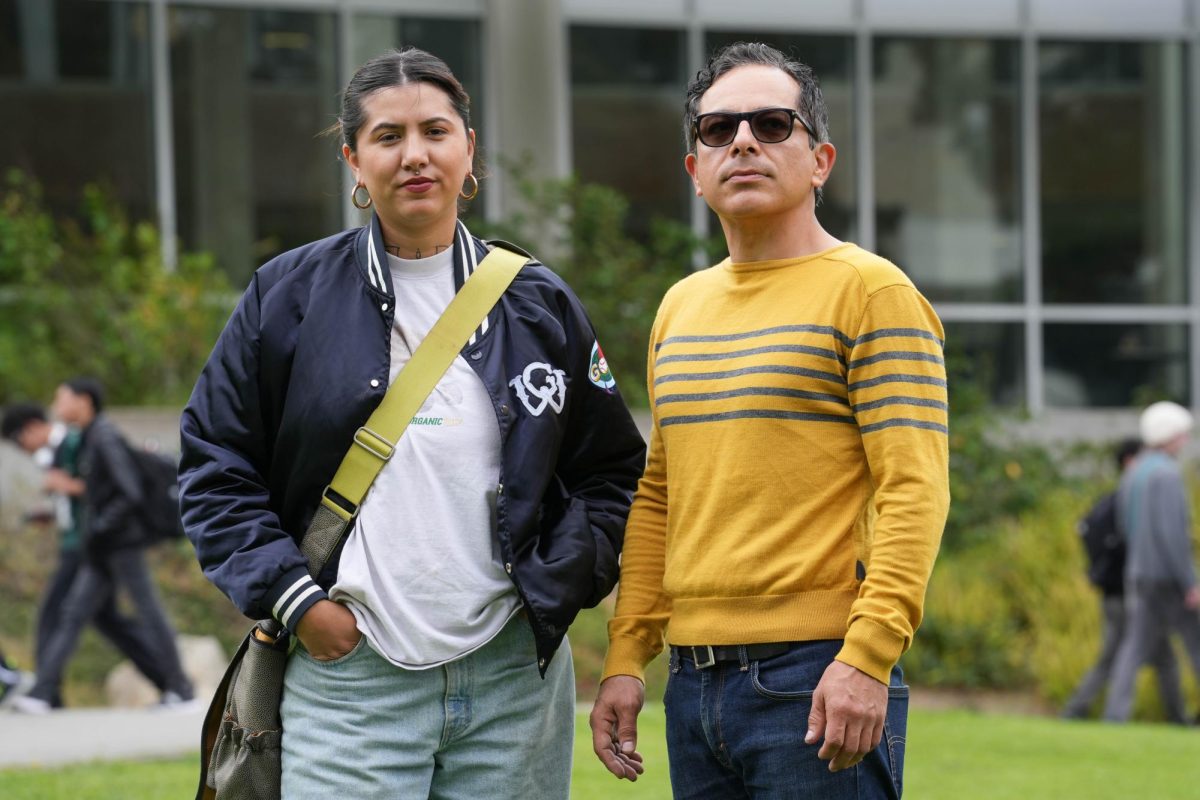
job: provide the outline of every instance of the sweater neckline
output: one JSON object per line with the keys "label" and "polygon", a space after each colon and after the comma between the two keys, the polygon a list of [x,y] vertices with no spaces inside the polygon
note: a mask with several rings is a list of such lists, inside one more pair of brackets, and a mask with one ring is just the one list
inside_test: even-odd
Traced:
{"label": "sweater neckline", "polygon": [[732,273],[742,273],[778,269],[792,266],[796,266],[823,259],[837,252],[855,245],[850,242],[843,242],[832,247],[804,256],[748,262],[734,262],[731,258],[727,258],[723,266]]}

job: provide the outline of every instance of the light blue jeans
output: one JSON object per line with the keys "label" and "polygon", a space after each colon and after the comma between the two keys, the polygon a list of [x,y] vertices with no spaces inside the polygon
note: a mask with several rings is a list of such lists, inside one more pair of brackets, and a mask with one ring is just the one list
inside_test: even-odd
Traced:
{"label": "light blue jeans", "polygon": [[441,667],[417,671],[400,669],[376,654],[364,638],[348,655],[331,662],[316,661],[299,645],[288,661],[281,712],[283,727],[283,800],[365,800],[369,798],[451,800],[506,798],[526,800],[563,800],[569,795],[573,747],[575,689],[571,653],[566,640],[552,661],[544,681],[538,674],[532,630],[523,615],[516,616],[491,642],[473,653]]}

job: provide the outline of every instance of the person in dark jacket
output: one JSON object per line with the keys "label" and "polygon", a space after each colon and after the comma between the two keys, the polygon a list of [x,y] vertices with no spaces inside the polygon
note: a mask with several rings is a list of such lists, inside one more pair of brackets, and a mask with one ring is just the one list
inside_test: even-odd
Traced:
{"label": "person in dark jacket", "polygon": [[[45,491],[57,497],[56,519],[59,529],[59,564],[48,581],[39,605],[35,637],[35,666],[47,665],[47,647],[60,627],[64,604],[72,587],[87,561],[82,544],[85,486],[79,476],[79,459],[83,434],[77,429],[51,422],[42,406],[25,403],[15,403],[5,408],[0,434],[14,443],[37,461],[39,454],[52,451],[43,486]],[[97,591],[96,596],[101,597],[91,621],[95,628],[127,657],[161,691],[168,690],[160,662],[152,645],[145,642],[142,626],[119,610],[112,584],[109,580],[108,591]],[[61,686],[54,686],[48,700],[51,707],[62,707]],[[109,577],[106,571],[93,571],[92,580],[103,581]]]}
{"label": "person in dark jacket", "polygon": [[183,709],[192,707],[194,690],[183,670],[172,627],[158,597],[143,552],[147,537],[137,510],[143,498],[140,481],[129,447],[113,423],[103,414],[104,396],[101,384],[90,378],[74,378],[57,387],[52,411],[59,420],[82,431],[82,441],[78,455],[78,479],[83,482],[83,560],[58,611],[57,625],[40,648],[36,682],[28,694],[13,701],[15,709],[28,713],[44,713],[50,709],[68,661],[85,626],[107,608],[114,593],[125,593],[136,613],[127,620],[131,628],[127,639],[143,652],[135,661],[162,692],[162,705]]}
{"label": "person in dark jacket", "polygon": [[411,422],[356,513],[347,535],[314,581],[298,545],[354,436],[447,305],[489,251],[458,218],[459,203],[478,192],[468,95],[442,60],[413,48],[383,54],[359,68],[344,91],[339,126],[343,156],[354,178],[353,202],[373,211],[369,224],[287,252],[258,269],[199,378],[182,420],[181,502],[185,526],[206,575],[250,618],[274,617],[299,640],[288,662],[281,709],[283,797],[463,797],[564,798],[569,791],[575,695],[566,631],[580,609],[598,603],[615,585],[626,516],[646,452],[581,303],[559,277],[538,262],[527,264],[478,327]]}
{"label": "person in dark jacket", "polygon": [[[1102,496],[1079,524],[1079,532],[1088,555],[1089,565],[1088,578],[1101,594],[1101,613],[1103,624],[1101,651],[1095,664],[1084,677],[1064,707],[1061,716],[1067,719],[1083,719],[1087,717],[1095,700],[1104,690],[1110,678],[1126,629],[1125,571],[1127,550],[1125,536],[1117,519],[1116,507],[1117,493],[1113,491]],[[1162,640],[1151,658],[1168,720],[1178,724],[1187,722],[1178,663],[1169,642]],[[1123,475],[1135,460],[1142,448],[1141,440],[1130,437],[1119,444],[1115,454],[1119,475]]]}

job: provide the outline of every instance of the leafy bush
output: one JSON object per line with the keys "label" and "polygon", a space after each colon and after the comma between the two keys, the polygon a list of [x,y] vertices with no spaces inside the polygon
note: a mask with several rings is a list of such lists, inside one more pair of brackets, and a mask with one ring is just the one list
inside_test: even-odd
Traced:
{"label": "leafy bush", "polygon": [[1015,419],[990,407],[982,383],[971,380],[967,368],[951,356],[948,363],[950,394],[950,470],[951,504],[943,541],[943,553],[957,551],[979,543],[990,535],[996,525],[1035,508],[1048,493],[1071,484],[1064,475],[1055,453],[1040,444],[1022,441],[1011,435],[1010,428]]}
{"label": "leafy bush", "polygon": [[233,305],[227,281],[206,254],[184,253],[175,272],[168,271],[162,262],[159,235],[153,224],[131,221],[105,189],[91,184],[82,190],[82,225],[55,219],[44,209],[39,184],[15,171],[9,173],[0,192],[0,401],[45,397],[47,390],[73,374],[91,374],[106,383],[112,403],[135,405],[183,402]]}

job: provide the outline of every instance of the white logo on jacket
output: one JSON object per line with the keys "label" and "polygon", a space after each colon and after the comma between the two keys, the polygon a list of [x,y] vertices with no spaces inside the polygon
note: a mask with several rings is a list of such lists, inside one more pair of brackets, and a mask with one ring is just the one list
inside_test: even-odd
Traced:
{"label": "white logo on jacket", "polygon": [[543,362],[532,362],[526,366],[521,375],[508,382],[513,387],[519,399],[532,416],[540,416],[548,406],[560,415],[564,408],[566,387],[565,380],[565,372]]}

